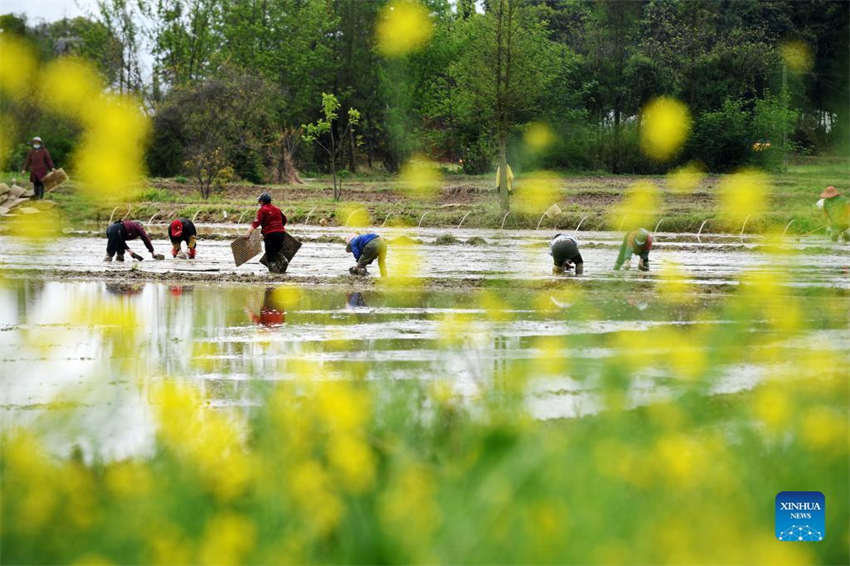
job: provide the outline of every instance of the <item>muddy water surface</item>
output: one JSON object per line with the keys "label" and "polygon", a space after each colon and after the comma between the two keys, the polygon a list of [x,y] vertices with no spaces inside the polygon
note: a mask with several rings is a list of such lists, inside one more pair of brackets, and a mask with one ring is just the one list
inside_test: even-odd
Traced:
{"label": "muddy water surface", "polygon": [[[650,273],[611,273],[620,235],[609,233],[581,233],[587,276],[582,278],[582,297],[574,303],[558,291],[576,286],[571,279],[533,292],[523,282],[552,280],[546,232],[450,231],[461,243],[440,246],[434,240],[448,231],[424,230],[406,233],[416,240],[421,269],[429,278],[458,281],[458,288],[429,290],[365,288],[354,278],[341,277],[352,262],[340,243],[326,241],[343,236],[341,230],[292,227],[306,242],[287,275],[299,291],[279,292],[281,281],[262,282],[263,269],[255,260],[237,269],[231,264],[227,240],[209,239],[199,242],[199,259],[104,265],[102,238],[66,238],[37,253],[19,242],[0,237],[0,261],[17,275],[0,286],[0,410],[5,426],[66,417],[63,427],[49,426],[53,449],[62,454],[77,445],[88,454],[119,457],[151,450],[155,431],[150,400],[152,387],[165,380],[189,380],[203,387],[211,404],[227,408],[255,406],[266,388],[278,381],[294,379],[303,361],[319,365],[324,379],[409,379],[446,381],[460,396],[473,397],[490,381],[522,363],[532,378],[526,402],[532,414],[540,418],[575,417],[600,411],[605,405],[599,394],[601,362],[614,354],[610,343],[614,333],[628,332],[651,339],[661,330],[697,324],[730,325],[719,306],[727,291],[717,292],[746,271],[788,272],[791,293],[827,293],[829,308],[848,311],[847,248],[815,240],[799,242],[800,254],[770,258],[760,253],[758,239],[685,235],[659,235]],[[660,368],[649,368],[634,376],[627,388],[627,404],[638,405],[679,394],[681,384]],[[671,309],[652,285],[664,264],[675,260],[694,283],[691,306]],[[775,367],[739,364],[716,368],[716,378],[703,392],[710,395],[750,389]],[[850,336],[845,323],[822,325],[786,345],[789,357],[818,343],[844,344],[845,361],[850,359]],[[209,282],[176,283],[123,279],[120,274],[132,269],[153,273],[186,272],[209,274]],[[555,373],[533,365],[551,337],[561,340],[557,355],[565,361]],[[482,290],[462,286],[468,278],[509,280],[508,285]],[[448,343],[444,338],[450,317],[467,320],[463,335]],[[253,273],[262,281],[244,285],[227,282],[229,275]],[[498,298],[502,306],[482,310],[482,291]],[[327,273],[336,278],[326,284],[297,285],[301,276],[320,281]],[[109,316],[85,317],[81,312],[98,311],[98,305],[112,305]],[[62,269],[73,275],[87,274],[82,281],[62,277]],[[462,243],[474,237],[484,238],[484,245]],[[167,241],[155,240],[158,251],[167,251]],[[763,321],[753,320],[753,331],[760,331]],[[201,227],[222,232],[236,227]],[[388,239],[402,234],[386,230]]]}

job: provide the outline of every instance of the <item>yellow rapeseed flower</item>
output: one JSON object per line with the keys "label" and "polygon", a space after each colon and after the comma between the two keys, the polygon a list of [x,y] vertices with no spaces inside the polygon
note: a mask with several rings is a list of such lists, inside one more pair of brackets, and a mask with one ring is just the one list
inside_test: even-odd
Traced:
{"label": "yellow rapeseed flower", "polygon": [[393,0],[382,8],[376,27],[377,50],[387,57],[399,57],[417,50],[425,46],[430,40],[433,34],[433,23],[426,8],[417,0]]}
{"label": "yellow rapeseed flower", "polygon": [[847,454],[848,450],[848,425],[846,414],[837,413],[826,407],[814,407],[809,409],[802,415],[801,422],[802,442],[807,448],[818,451],[834,451]]}
{"label": "yellow rapeseed flower", "polygon": [[611,227],[620,230],[631,230],[652,225],[661,208],[660,191],[656,185],[649,181],[642,180],[634,183],[627,189],[624,197],[616,206],[612,207],[608,220]]}
{"label": "yellow rapeseed flower", "polygon": [[658,292],[662,299],[670,303],[677,304],[683,304],[694,300],[695,296],[690,284],[686,280],[689,275],[679,264],[674,261],[666,261],[662,264],[660,276],[661,276],[661,281],[658,287]]}
{"label": "yellow rapeseed flower", "polygon": [[222,512],[211,518],[206,525],[199,552],[200,563],[213,566],[234,566],[245,563],[245,557],[254,548],[256,541],[256,529],[253,523],[246,517],[230,512]]}
{"label": "yellow rapeseed flower", "polygon": [[54,240],[61,235],[61,220],[56,208],[36,201],[18,209],[17,214],[8,223],[10,235],[25,240],[30,246],[42,246]]}
{"label": "yellow rapeseed flower", "polygon": [[785,42],[780,47],[780,51],[783,61],[790,71],[797,73],[805,73],[811,70],[814,60],[812,51],[808,44],[799,40]]}
{"label": "yellow rapeseed flower", "polygon": [[673,193],[684,194],[693,192],[699,185],[705,177],[705,171],[701,164],[692,161],[668,173],[666,177],[667,185]]}
{"label": "yellow rapeseed flower", "polygon": [[437,164],[420,153],[411,157],[401,168],[399,179],[403,191],[411,198],[430,200],[437,197],[442,183],[442,178]]}
{"label": "yellow rapeseed flower", "polygon": [[718,196],[721,215],[737,223],[744,223],[749,217],[756,218],[765,212],[768,198],[772,190],[769,177],[765,172],[751,168],[745,168],[733,174],[724,176],[718,187]]}
{"label": "yellow rapeseed flower", "polygon": [[514,183],[515,191],[513,201],[516,209],[520,212],[531,214],[541,214],[560,198],[560,179],[555,173],[548,171],[536,171]]}
{"label": "yellow rapeseed flower", "polygon": [[344,203],[338,207],[335,213],[336,218],[342,226],[353,228],[360,228],[369,226],[371,222],[370,214],[364,206],[352,203]]}
{"label": "yellow rapeseed flower", "polygon": [[763,422],[768,429],[773,432],[784,430],[787,428],[791,412],[791,404],[787,394],[777,385],[771,384],[760,388],[756,393],[753,404],[753,412],[756,418]]}
{"label": "yellow rapeseed flower", "polygon": [[299,509],[299,514],[306,523],[310,530],[318,535],[322,535],[327,533],[337,526],[344,508],[339,498],[331,489],[332,484],[325,469],[316,460],[307,460],[293,465],[289,474],[289,492]]}
{"label": "yellow rapeseed flower", "polygon": [[711,462],[704,445],[704,440],[679,433],[670,433],[664,435],[657,440],[653,452],[653,460],[658,467],[658,471],[672,481],[674,486],[687,486],[698,482],[705,469]]}
{"label": "yellow rapeseed flower", "polygon": [[96,120],[98,113],[102,108],[104,85],[93,65],[81,59],[66,57],[62,57],[49,62],[41,72],[40,79],[42,104],[57,113],[75,118],[85,123]]}
{"label": "yellow rapeseed flower", "polygon": [[[20,99],[28,94],[28,90],[33,83],[32,78],[36,68],[36,60],[31,49],[22,41],[10,33],[0,34],[0,91],[14,98]],[[7,134],[4,129],[4,136]]]}
{"label": "yellow rapeseed flower", "polygon": [[533,122],[526,128],[523,139],[528,148],[535,152],[540,152],[546,149],[556,141],[556,136],[548,124],[541,122]]}
{"label": "yellow rapeseed flower", "polygon": [[666,161],[675,155],[683,145],[691,129],[691,117],[686,105],[674,98],[661,96],[651,101],[643,108],[641,124],[641,148],[647,156],[658,161]]}
{"label": "yellow rapeseed flower", "polygon": [[375,460],[371,448],[358,434],[340,433],[332,434],[327,447],[328,459],[332,469],[336,471],[339,478],[339,483],[348,491],[354,493],[360,493],[368,489],[373,485],[375,477]]}
{"label": "yellow rapeseed flower", "polygon": [[357,388],[348,382],[340,381],[328,381],[318,385],[315,396],[315,406],[316,414],[332,431],[344,433],[361,431],[371,416],[371,401],[367,391]]}

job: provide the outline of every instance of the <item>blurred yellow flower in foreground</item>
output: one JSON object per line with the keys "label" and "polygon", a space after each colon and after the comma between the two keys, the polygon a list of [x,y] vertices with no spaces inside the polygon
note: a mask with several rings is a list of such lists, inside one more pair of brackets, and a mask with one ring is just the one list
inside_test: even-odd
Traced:
{"label": "blurred yellow flower in foreground", "polygon": [[414,155],[405,163],[400,172],[400,181],[403,190],[409,197],[430,200],[437,196],[441,186],[442,178],[437,164],[423,155]]}
{"label": "blurred yellow flower in foreground", "polygon": [[675,304],[683,304],[695,300],[696,297],[691,286],[686,280],[690,276],[679,264],[669,259],[662,264],[660,276],[661,281],[658,287],[659,295],[666,301]]}
{"label": "blurred yellow flower in foreground", "polygon": [[756,393],[753,405],[753,410],[755,417],[763,422],[770,431],[786,430],[791,410],[791,404],[786,393],[777,384],[770,384],[759,389]]}
{"label": "blurred yellow flower in foreground", "polygon": [[515,208],[520,212],[532,214],[539,214],[547,209],[560,198],[560,179],[555,173],[548,171],[536,171],[514,183],[515,190],[514,199]]}
{"label": "blurred yellow flower in foreground", "polygon": [[161,439],[189,464],[196,468],[206,487],[218,497],[225,500],[234,498],[243,492],[254,475],[253,464],[249,455],[243,447],[238,429],[225,415],[205,408],[201,396],[193,387],[171,383],[164,383],[155,394]]}
{"label": "blurred yellow flower in foreground", "polygon": [[95,68],[89,63],[81,59],[66,57],[51,61],[41,72],[41,96],[42,104],[53,111],[68,116],[73,117],[87,124],[97,121],[99,113],[102,109],[101,105],[104,86]]}
{"label": "blurred yellow flower in foreground", "polygon": [[55,239],[61,235],[61,219],[56,209],[41,202],[35,201],[17,209],[15,214],[8,223],[10,235],[25,240],[34,245],[45,244]]}
{"label": "blurred yellow flower in foreground", "polygon": [[234,566],[245,563],[245,555],[253,549],[256,538],[256,529],[253,523],[246,517],[230,512],[223,512],[211,518],[206,526],[200,550],[200,562],[205,565],[226,566]]}
{"label": "blurred yellow flower in foreground", "polygon": [[641,124],[641,148],[647,156],[658,161],[665,161],[671,158],[683,145],[691,129],[691,117],[686,105],[675,99],[668,97],[658,97],[647,104],[643,109]]}
{"label": "blurred yellow flower in foreground", "polygon": [[680,194],[692,193],[695,190],[706,175],[703,166],[697,162],[690,162],[670,172],[666,175],[667,185],[672,192]]}
{"label": "blurred yellow flower in foreground", "polygon": [[725,217],[737,222],[743,222],[750,217],[757,217],[765,212],[768,198],[772,189],[769,177],[765,172],[750,168],[745,168],[722,179],[718,187],[718,195],[721,214]]}
{"label": "blurred yellow flower in foreground", "polygon": [[799,40],[795,40],[784,43],[780,47],[780,53],[785,64],[791,72],[800,73],[805,73],[811,70],[814,61],[811,49],[807,43]]}
{"label": "blurred yellow flower in foreground", "polygon": [[5,33],[0,35],[0,91],[17,98],[26,96],[32,82],[32,78],[36,65],[36,61],[31,49],[22,41],[11,34]]}
{"label": "blurred yellow flower in foreground", "polygon": [[424,47],[430,40],[433,34],[433,24],[425,7],[417,0],[395,0],[385,5],[381,12],[376,28],[377,50],[387,57],[399,57]]}
{"label": "blurred yellow flower in foreground", "polygon": [[545,150],[556,141],[556,137],[549,125],[541,122],[532,122],[526,129],[524,135],[524,142],[532,151],[539,152]]}
{"label": "blurred yellow flower in foreground", "polygon": [[651,226],[660,210],[661,204],[660,191],[656,185],[649,181],[642,180],[636,182],[627,189],[624,197],[616,206],[612,207],[609,216],[609,225],[613,228],[620,230],[631,230],[643,227]]}
{"label": "blurred yellow flower in foreground", "polygon": [[370,215],[367,209],[361,205],[350,203],[346,203],[337,208],[335,215],[339,223],[345,227],[358,228],[369,226],[371,222]]}

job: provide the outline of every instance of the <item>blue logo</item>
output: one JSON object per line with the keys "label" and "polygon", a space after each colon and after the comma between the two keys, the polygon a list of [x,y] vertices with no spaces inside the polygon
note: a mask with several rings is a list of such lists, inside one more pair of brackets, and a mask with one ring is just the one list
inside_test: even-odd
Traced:
{"label": "blue logo", "polygon": [[775,500],[775,533],[778,540],[783,541],[822,541],[825,536],[825,498],[823,493],[815,491],[784,491],[777,494]]}

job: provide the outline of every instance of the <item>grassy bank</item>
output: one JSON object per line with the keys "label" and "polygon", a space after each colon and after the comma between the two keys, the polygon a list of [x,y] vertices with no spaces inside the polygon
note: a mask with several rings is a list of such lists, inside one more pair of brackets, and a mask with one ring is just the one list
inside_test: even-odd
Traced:
{"label": "grassy bank", "polygon": [[[350,221],[352,210],[365,207],[372,225],[490,228],[522,228],[575,229],[580,223],[583,230],[616,230],[621,227],[611,213],[633,183],[650,181],[661,190],[660,206],[652,224],[662,231],[673,231],[740,232],[759,233],[771,228],[787,228],[789,233],[803,234],[818,230],[824,225],[822,214],[813,205],[822,189],[830,184],[845,192],[849,189],[841,184],[850,174],[850,160],[833,158],[814,160],[789,166],[787,172],[771,176],[766,213],[743,222],[723,219],[718,210],[718,187],[725,181],[722,175],[707,175],[689,192],[675,192],[666,177],[561,173],[553,197],[530,212],[522,212],[515,207],[506,217],[499,206],[492,176],[445,175],[432,198],[411,197],[398,177],[356,177],[346,181],[341,202],[333,201],[330,180],[326,178],[311,179],[302,185],[268,185],[230,184],[205,201],[193,183],[182,179],[147,179],[136,201],[123,203],[91,203],[77,196],[73,182],[51,194],[71,228],[89,223],[104,224],[112,217],[127,216],[147,222],[182,216],[208,222],[248,222],[255,209],[255,198],[261,191],[269,191],[292,223],[343,225]],[[557,203],[561,213],[543,217],[542,212],[552,203]],[[16,175],[2,174],[0,180],[8,182]],[[518,175],[515,186],[520,187],[525,177]]]}

